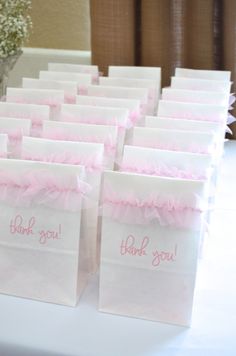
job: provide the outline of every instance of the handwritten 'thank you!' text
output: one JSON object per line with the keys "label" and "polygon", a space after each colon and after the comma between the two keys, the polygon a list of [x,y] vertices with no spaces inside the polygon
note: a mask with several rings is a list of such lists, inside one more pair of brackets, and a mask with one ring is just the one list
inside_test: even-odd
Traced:
{"label": "handwritten 'thank you!' text", "polygon": [[44,245],[45,244],[50,240],[56,240],[61,239],[61,224],[58,225],[57,229],[46,229],[48,228],[41,229],[37,229],[37,220],[34,216],[28,219],[24,220],[22,216],[18,214],[10,221],[9,228],[10,234],[20,236],[37,237],[40,244]]}

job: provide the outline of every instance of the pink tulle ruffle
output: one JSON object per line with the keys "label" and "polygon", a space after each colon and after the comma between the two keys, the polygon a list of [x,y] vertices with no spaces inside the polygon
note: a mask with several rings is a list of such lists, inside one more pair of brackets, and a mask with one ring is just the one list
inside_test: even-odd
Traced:
{"label": "pink tulle ruffle", "polygon": [[75,212],[81,209],[81,198],[89,193],[90,187],[88,184],[80,180],[77,176],[63,177],[58,178],[55,174],[52,174],[45,170],[41,170],[29,171],[22,175],[16,173],[12,173],[1,170],[0,173],[0,201],[13,206],[30,207],[36,205],[42,205],[50,208],[70,211]]}
{"label": "pink tulle ruffle", "polygon": [[13,142],[17,142],[21,141],[23,134],[23,130],[21,129],[17,129],[11,128],[13,129],[7,128],[3,128],[5,129],[0,129],[0,133],[2,133],[7,134],[10,141]]}
{"label": "pink tulle ruffle", "polygon": [[124,197],[119,193],[115,192],[110,189],[103,191],[102,208],[102,216],[112,219],[121,223],[128,224],[146,225],[152,223],[157,223],[162,226],[168,226],[178,228],[186,228],[196,230],[201,229],[201,219],[202,213],[205,209],[203,202],[196,196],[183,197],[183,199],[178,199],[177,197],[154,193],[152,196],[148,196],[144,199],[139,198],[134,194],[128,194]]}

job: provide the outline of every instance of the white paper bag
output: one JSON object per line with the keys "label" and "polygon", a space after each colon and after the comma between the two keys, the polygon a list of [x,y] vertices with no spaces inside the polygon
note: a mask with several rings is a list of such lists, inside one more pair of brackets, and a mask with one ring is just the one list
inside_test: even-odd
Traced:
{"label": "white paper bag", "polygon": [[158,106],[157,116],[164,117],[185,119],[196,120],[203,120],[215,122],[221,122],[226,125],[228,108],[225,106],[219,106],[207,104],[191,103],[160,100]]}
{"label": "white paper bag", "polygon": [[215,138],[214,134],[202,132],[192,131],[170,130],[161,129],[153,128],[143,128],[135,127],[133,135],[133,145],[136,146],[155,148],[165,150],[178,151],[194,153],[209,154],[213,155],[216,154],[215,149]]}
{"label": "white paper bag", "polygon": [[4,133],[8,135],[8,157],[11,158],[20,158],[21,154],[21,150],[22,138],[24,136],[30,136],[31,122],[29,119],[20,119],[22,120],[12,118],[8,118],[0,117],[0,133]]}
{"label": "white paper bag", "polygon": [[149,127],[172,130],[172,129],[176,130],[191,131],[198,131],[212,133],[220,133],[218,134],[222,136],[223,139],[224,128],[224,124],[223,126],[222,123],[218,122],[195,120],[181,119],[162,117],[150,116],[146,116],[145,119],[145,127]]}
{"label": "white paper bag", "polygon": [[28,104],[48,105],[50,108],[50,115],[51,119],[56,119],[60,110],[61,104],[64,103],[64,93],[62,90],[42,89],[11,88],[7,88],[6,101],[9,102]]}
{"label": "white paper bag", "polygon": [[77,83],[73,81],[66,81],[39,79],[27,78],[23,78],[22,81],[22,88],[46,89],[63,90],[64,94],[64,101],[67,103],[75,103],[76,96],[77,92]]}
{"label": "white paper bag", "polygon": [[0,132],[0,158],[6,158],[8,154],[8,135],[6,134],[1,134]]}
{"label": "white paper bag", "polygon": [[104,144],[104,160],[103,164],[105,169],[113,169],[117,150],[117,144],[118,130],[116,126],[100,125],[93,125],[74,123],[48,121],[44,123],[42,138],[66,141],[82,142],[99,143]]}
{"label": "white paper bag", "polygon": [[18,103],[0,102],[0,117],[4,117],[24,119],[29,119],[31,122],[31,136],[40,137],[42,129],[42,125],[44,120],[49,120],[50,116],[50,110],[49,106],[45,105],[23,104]]}
{"label": "white paper bag", "polygon": [[120,167],[120,171],[125,172],[167,177],[179,178],[195,180],[209,180],[212,173],[211,167],[212,163],[212,155],[183,152],[179,152],[155,149],[151,148],[132,146],[125,146],[124,150],[122,163]]}
{"label": "white paper bag", "polygon": [[221,71],[215,70],[201,70],[181,68],[176,68],[175,71],[175,76],[178,77],[200,78],[203,79],[219,80],[226,81],[230,81],[231,72],[229,71],[225,71],[219,70]]}
{"label": "white paper bag", "polygon": [[99,242],[97,240],[98,208],[98,204],[100,196],[100,192],[101,176],[103,168],[103,156],[104,148],[102,144],[95,143],[75,142],[40,139],[30,138],[24,137],[22,147],[22,158],[28,160],[41,161],[53,163],[59,163],[81,165],[85,167],[86,173],[86,181],[92,188],[88,196],[88,200],[85,200],[84,205],[84,209],[82,213],[82,233],[88,245],[88,256],[89,272],[95,272],[98,265]]}
{"label": "white paper bag", "polygon": [[146,115],[146,106],[148,102],[148,89],[144,88],[136,88],[120,87],[108,86],[110,87],[99,85],[92,85],[88,86],[88,95],[91,96],[95,96],[106,97],[115,98],[132,99],[139,100],[140,104],[140,109],[143,116]]}
{"label": "white paper bag", "polygon": [[126,78],[105,77],[101,77],[100,80],[100,84],[103,86],[123,87],[138,88],[147,88],[148,90],[148,102],[146,106],[146,114],[152,115],[156,112],[158,99],[159,99],[159,93],[157,93],[157,85],[155,80],[146,79]]}
{"label": "white paper bag", "polygon": [[39,76],[40,79],[52,80],[69,81],[73,81],[77,83],[77,93],[80,94],[87,94],[87,89],[88,85],[92,83],[92,76],[91,74],[79,73],[71,72],[51,71],[40,71]]}
{"label": "white paper bag", "polygon": [[118,127],[118,143],[116,159],[119,163],[122,156],[124,142],[126,134],[126,130],[129,125],[128,115],[129,113],[127,109],[108,107],[97,107],[81,105],[70,105],[64,104],[61,108],[60,120],[62,121],[98,125],[107,125],[114,126]]}
{"label": "white paper bag", "polygon": [[197,90],[178,89],[170,88],[163,88],[162,93],[162,99],[166,101],[173,101],[188,102],[204,104],[209,104],[219,106],[224,106],[229,107],[229,94],[226,92],[209,91]]}
{"label": "white paper bag", "polygon": [[208,91],[218,91],[227,93],[229,96],[232,83],[228,81],[204,79],[191,78],[175,77],[171,77],[171,87],[177,89],[199,90]]}
{"label": "white paper bag", "polygon": [[199,241],[202,223],[202,213],[205,209],[205,182],[146,176],[115,172],[105,172],[103,192],[103,211],[99,306],[99,310],[111,313],[188,326],[190,326],[197,265]]}
{"label": "white paper bag", "polygon": [[60,71],[65,72],[71,72],[80,73],[91,74],[93,83],[98,83],[99,79],[99,75],[98,66],[96,65],[75,64],[65,63],[48,63],[48,69],[49,71],[53,71],[60,72]]}
{"label": "white paper bag", "polygon": [[120,77],[127,78],[146,79],[155,80],[156,82],[157,95],[159,96],[160,94],[161,82],[161,68],[159,67],[155,67],[125,66],[109,66],[109,77]]}
{"label": "white paper bag", "polygon": [[222,155],[224,146],[225,129],[225,125],[220,122],[216,122],[196,120],[181,119],[162,117],[150,116],[146,116],[145,121],[146,127],[170,130],[193,131],[204,132],[209,133],[214,135],[216,144],[219,150],[219,155]]}
{"label": "white paper bag", "polygon": [[88,270],[86,266],[86,242],[80,234],[80,223],[82,199],[87,193],[88,185],[83,182],[84,174],[84,167],[65,165],[50,164],[35,162],[29,162],[18,160],[2,160],[0,162],[0,223],[1,227],[0,244],[0,293],[34,299],[47,302],[75,306],[81,293],[85,287],[88,276]]}
{"label": "white paper bag", "polygon": [[142,114],[140,110],[140,104],[139,100],[131,99],[118,98],[106,97],[78,95],[76,98],[76,104],[81,105],[99,106],[108,107],[115,107],[119,108],[128,109],[129,111],[129,116],[130,126],[132,127],[138,125],[141,120]]}

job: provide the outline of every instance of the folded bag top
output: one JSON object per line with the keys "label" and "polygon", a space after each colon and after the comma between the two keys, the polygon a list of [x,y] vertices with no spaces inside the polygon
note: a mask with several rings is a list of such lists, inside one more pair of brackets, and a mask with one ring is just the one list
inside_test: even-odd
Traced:
{"label": "folded bag top", "polygon": [[229,81],[219,80],[201,79],[197,78],[177,77],[171,77],[171,86],[172,88],[181,89],[198,90],[213,91],[226,92],[229,96],[231,90],[232,82]]}
{"label": "folded bag top", "polygon": [[215,70],[206,70],[182,68],[176,68],[175,71],[175,76],[178,77],[182,77],[197,78],[202,79],[215,80],[230,81],[231,72],[229,71]]}
{"label": "folded bag top", "polygon": [[212,159],[211,155],[207,155],[185,152],[181,152],[161,150],[151,148],[132,146],[125,146],[122,163],[120,167],[120,171],[132,172],[137,173],[158,176],[199,180],[209,179],[211,174],[211,167]]}
{"label": "folded bag top", "polygon": [[175,101],[204,104],[210,104],[218,106],[224,106],[229,107],[229,95],[227,92],[213,91],[199,90],[177,89],[169,87],[170,88],[163,88],[162,93],[162,99],[165,100]]}

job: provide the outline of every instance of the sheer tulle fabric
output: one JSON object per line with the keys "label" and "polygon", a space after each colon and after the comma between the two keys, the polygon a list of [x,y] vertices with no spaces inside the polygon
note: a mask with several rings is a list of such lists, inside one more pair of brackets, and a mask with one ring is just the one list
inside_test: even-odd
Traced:
{"label": "sheer tulle fabric", "polygon": [[101,172],[104,168],[102,164],[100,156],[99,157],[95,155],[94,155],[90,157],[83,158],[75,154],[73,156],[72,154],[67,152],[57,153],[47,155],[33,154],[24,150],[22,153],[22,159],[35,161],[39,161],[53,163],[69,164],[76,165],[80,165],[85,167],[88,172],[93,172],[98,171],[96,172]]}
{"label": "sheer tulle fabric", "polygon": [[5,129],[0,129],[0,133],[3,133],[8,135],[8,137],[11,142],[11,143],[18,142],[22,140],[23,132],[23,130],[21,129],[7,128],[3,128]]}
{"label": "sheer tulle fabric", "polygon": [[141,112],[138,110],[134,110],[130,113],[127,127],[128,128],[126,129],[131,128],[137,125],[138,121],[139,121],[141,116]]}
{"label": "sheer tulle fabric", "polygon": [[46,171],[28,171],[22,175],[11,172],[6,172],[0,169],[0,201],[8,204],[12,206],[30,207],[34,205],[42,205],[50,208],[75,212],[81,208],[81,198],[89,193],[90,187],[88,184],[80,180],[77,176],[63,177],[58,178],[58,177]]}
{"label": "sheer tulle fabric", "polygon": [[88,90],[87,86],[83,85],[80,85],[78,88],[78,94],[81,95],[88,95]]}
{"label": "sheer tulle fabric", "polygon": [[138,198],[136,193],[129,193],[122,197],[122,194],[113,191],[107,187],[106,187],[103,193],[102,204],[102,216],[112,219],[121,223],[129,224],[146,225],[152,223],[156,223],[162,226],[168,226],[178,228],[187,228],[195,230],[199,230],[201,227],[201,220],[202,212],[207,208],[201,199],[195,195],[183,196],[179,198],[169,195],[153,192],[153,194],[144,199]]}
{"label": "sheer tulle fabric", "polygon": [[65,99],[65,103],[70,104],[75,104],[76,102],[76,95],[65,94],[64,99],[65,97],[64,101]]}

